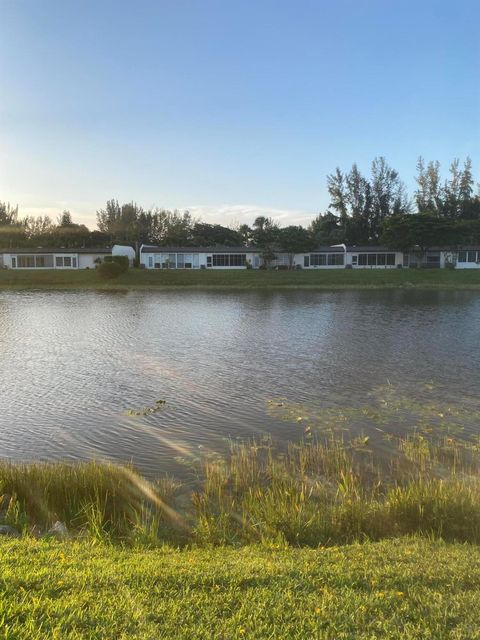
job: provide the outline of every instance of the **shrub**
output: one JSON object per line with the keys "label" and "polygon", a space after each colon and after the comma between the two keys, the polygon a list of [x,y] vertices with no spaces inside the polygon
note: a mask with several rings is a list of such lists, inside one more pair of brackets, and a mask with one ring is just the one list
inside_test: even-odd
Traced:
{"label": "shrub", "polygon": [[105,279],[113,279],[119,277],[126,270],[118,262],[114,261],[106,261],[99,265],[97,269],[98,274],[100,278]]}
{"label": "shrub", "polygon": [[115,255],[108,255],[104,258],[105,263],[111,263],[118,264],[121,268],[121,272],[126,272],[129,267],[129,260],[127,256]]}

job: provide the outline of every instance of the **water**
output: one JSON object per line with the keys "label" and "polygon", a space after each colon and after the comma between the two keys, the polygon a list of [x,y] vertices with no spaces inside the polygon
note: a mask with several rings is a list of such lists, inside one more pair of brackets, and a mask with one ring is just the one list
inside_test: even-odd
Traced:
{"label": "water", "polygon": [[480,434],[480,404],[477,399],[480,377],[480,296],[472,291],[389,291],[325,292],[301,291],[275,292],[117,292],[0,292],[0,457],[18,460],[107,459],[119,462],[133,461],[140,470],[152,476],[160,472],[182,473],[181,459],[206,450],[225,450],[228,440],[268,434],[281,441],[302,437],[307,420],[375,435],[414,428],[462,429],[465,436]]}

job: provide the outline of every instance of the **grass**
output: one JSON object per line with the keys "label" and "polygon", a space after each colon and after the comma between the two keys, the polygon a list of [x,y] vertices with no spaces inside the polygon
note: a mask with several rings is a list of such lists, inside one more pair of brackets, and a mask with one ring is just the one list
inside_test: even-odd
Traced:
{"label": "grass", "polygon": [[[331,435],[321,440],[312,436],[279,452],[270,442],[235,444],[227,457],[210,454],[192,464],[192,482],[183,487],[172,480],[147,481],[132,469],[94,462],[74,464],[0,464],[0,492],[5,522],[22,530],[21,539],[0,539],[0,638],[5,640],[100,639],[108,638],[149,640],[166,639],[330,639],[480,639],[480,447],[475,443],[461,442],[450,436],[432,439],[418,433],[397,439],[387,454],[378,455],[365,436],[343,441]],[[56,519],[67,523],[71,536],[62,543],[48,537],[36,538],[39,530],[45,531]]]}
{"label": "grass", "polygon": [[214,548],[176,550],[166,547],[157,550],[117,548],[84,541],[64,544],[27,539],[0,542],[0,638],[7,640],[64,640],[123,639],[228,640],[236,638],[294,640],[316,639],[345,640],[397,639],[472,640],[480,638],[480,549],[475,546],[405,538],[376,543],[312,549],[291,549],[251,546],[240,549]]}
{"label": "grass", "polygon": [[459,442],[451,437],[432,440],[418,433],[398,440],[387,455],[370,449],[367,437],[345,442],[333,436],[290,445],[286,451],[279,451],[270,443],[234,444],[228,456],[208,455],[193,464],[194,482],[183,486],[170,479],[147,481],[132,469],[97,463],[65,464],[0,464],[0,493],[12,497],[4,520],[25,533],[45,531],[57,520],[64,521],[73,535],[132,546],[140,545],[158,547],[164,544],[228,545],[271,544],[285,546],[304,546],[333,545],[417,534],[450,541],[480,543],[480,453],[478,445]]}
{"label": "grass", "polygon": [[335,290],[340,289],[385,288],[465,288],[476,289],[480,288],[480,270],[414,269],[357,269],[281,271],[243,270],[204,270],[197,271],[183,270],[147,270],[133,269],[114,280],[101,280],[95,270],[82,270],[74,271],[51,270],[41,271],[29,270],[23,271],[2,269],[0,273],[0,289],[91,289],[114,290],[145,289],[188,287],[193,288],[271,289],[294,288]]}

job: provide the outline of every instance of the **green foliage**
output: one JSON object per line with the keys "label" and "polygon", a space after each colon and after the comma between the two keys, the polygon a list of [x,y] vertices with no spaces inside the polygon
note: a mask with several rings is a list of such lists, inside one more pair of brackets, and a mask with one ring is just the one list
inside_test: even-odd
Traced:
{"label": "green foliage", "polygon": [[279,230],[278,235],[278,244],[280,251],[285,252],[289,255],[289,261],[290,267],[292,267],[295,254],[304,252],[314,248],[314,243],[308,230],[300,226],[288,226]]}
{"label": "green foliage", "polygon": [[96,269],[98,276],[102,279],[108,280],[118,278],[124,271],[123,266],[116,261],[103,261]]}
{"label": "green foliage", "polygon": [[121,273],[125,273],[129,268],[129,259],[127,256],[119,255],[106,255],[103,262],[108,262],[118,264],[121,268]]}
{"label": "green foliage", "polygon": [[139,476],[133,469],[95,463],[73,464],[0,464],[0,492],[13,496],[5,520],[27,533],[34,527],[44,531],[57,520],[64,521],[74,538],[79,533],[97,541],[156,546],[164,544],[241,545],[264,542],[298,546],[345,544],[363,540],[375,540],[407,534],[419,534],[451,541],[480,543],[480,449],[449,437],[434,440],[415,434],[397,440],[388,457],[369,448],[369,439],[364,437],[345,442],[333,436],[322,438],[306,437],[304,442],[289,445],[286,451],[278,451],[270,442],[234,444],[226,457],[210,454],[195,463],[197,481],[193,489],[169,479],[153,482]]}

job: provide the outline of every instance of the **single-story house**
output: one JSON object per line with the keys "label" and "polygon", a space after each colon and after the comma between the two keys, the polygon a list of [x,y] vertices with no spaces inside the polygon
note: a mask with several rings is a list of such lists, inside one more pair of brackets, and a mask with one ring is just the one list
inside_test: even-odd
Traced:
{"label": "single-story house", "polygon": [[99,261],[103,261],[104,257],[112,254],[111,249],[103,248],[98,249],[84,248],[47,248],[39,247],[37,248],[20,248],[0,249],[0,267],[15,269],[94,269]]}
{"label": "single-story house", "polygon": [[140,266],[149,269],[238,269],[245,268],[248,262],[256,269],[261,265],[259,249],[249,247],[164,247],[144,244],[140,248]]}
{"label": "single-story house", "polygon": [[380,246],[356,246],[337,245],[329,247],[322,247],[308,253],[295,256],[295,263],[305,268],[314,269],[319,267],[326,268],[343,268],[350,266],[353,268],[395,268],[399,265],[403,265],[403,253]]}
{"label": "single-story house", "polygon": [[[140,265],[148,269],[220,269],[245,268],[248,262],[255,269],[261,267],[263,262],[260,249],[255,247],[165,247],[143,244],[140,249]],[[269,266],[276,268],[289,267],[311,269],[323,268],[328,269],[337,268],[344,268],[348,265],[360,268],[394,268],[403,263],[403,254],[383,247],[347,247],[343,245],[323,246],[309,252],[292,255],[276,250],[274,259],[270,261]]]}

